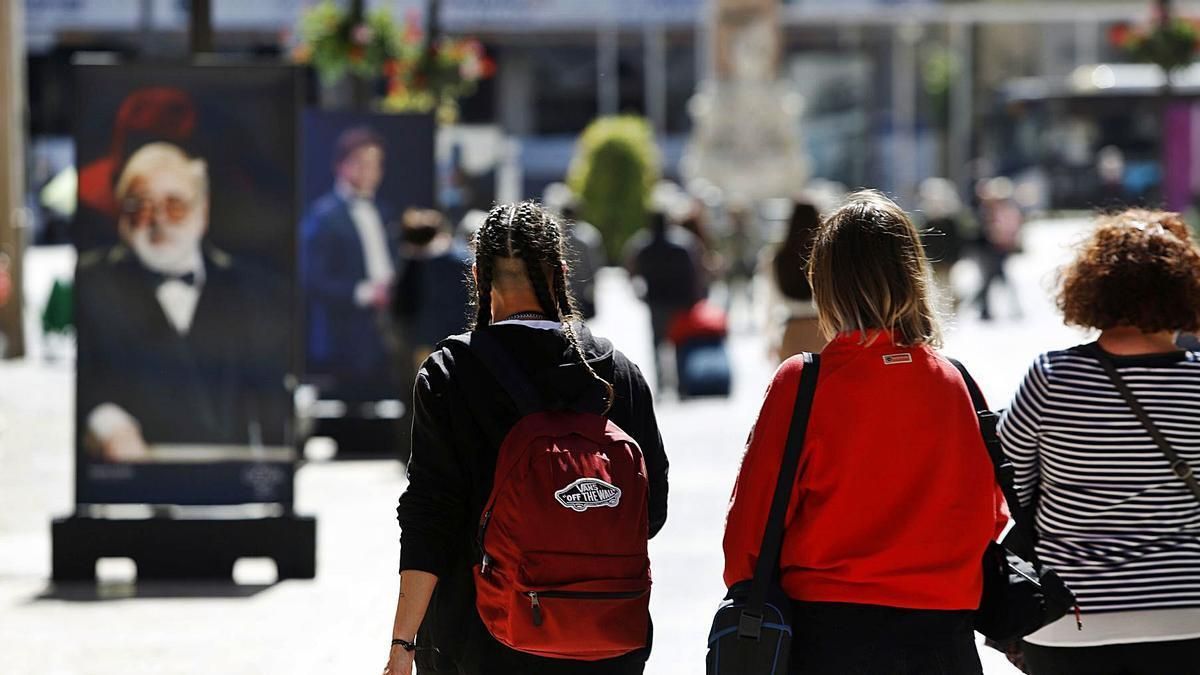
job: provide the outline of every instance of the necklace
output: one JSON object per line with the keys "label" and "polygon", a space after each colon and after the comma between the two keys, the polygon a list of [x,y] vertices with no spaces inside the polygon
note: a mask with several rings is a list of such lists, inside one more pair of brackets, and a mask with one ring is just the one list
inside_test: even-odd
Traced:
{"label": "necklace", "polygon": [[540,312],[532,311],[526,311],[524,312],[518,312],[508,316],[502,321],[528,321],[549,320],[549,317]]}

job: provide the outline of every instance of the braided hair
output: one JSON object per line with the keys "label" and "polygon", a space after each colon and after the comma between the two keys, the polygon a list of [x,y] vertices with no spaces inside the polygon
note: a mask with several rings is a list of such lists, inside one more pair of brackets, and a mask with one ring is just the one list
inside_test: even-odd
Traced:
{"label": "braided hair", "polygon": [[614,386],[599,375],[584,355],[574,323],[578,318],[576,304],[567,283],[567,267],[562,229],[548,211],[534,202],[523,202],[497,206],[492,209],[474,237],[474,248],[477,279],[473,286],[474,316],[470,329],[475,330],[491,324],[491,299],[497,260],[503,258],[519,260],[523,262],[531,286],[545,315],[555,318],[561,324],[564,335],[582,364],[592,376],[603,385],[606,393],[606,414],[613,404],[615,393]]}

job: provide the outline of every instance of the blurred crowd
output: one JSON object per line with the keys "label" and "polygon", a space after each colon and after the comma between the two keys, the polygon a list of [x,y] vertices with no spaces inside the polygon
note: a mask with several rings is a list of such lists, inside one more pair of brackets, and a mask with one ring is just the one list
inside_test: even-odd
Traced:
{"label": "blurred crowd", "polygon": [[[549,184],[541,198],[547,210],[559,219],[570,259],[570,284],[582,320],[592,320],[597,314],[596,277],[601,268],[616,264],[627,271],[636,295],[648,308],[659,392],[675,390],[679,397],[728,394],[732,375],[724,340],[731,329],[761,332],[766,337],[767,357],[778,363],[802,351],[819,351],[826,341],[820,332],[804,261],[822,219],[847,192],[841,185],[816,180],[798,199],[770,200],[756,205],[724,203],[702,187],[688,189],[664,180],[655,187],[644,223],[620,248],[620,260],[610,259],[602,231],[582,218],[580,199],[564,183]],[[916,218],[933,275],[940,311],[946,315],[968,312],[985,321],[1022,315],[1021,301],[1005,270],[1009,257],[1021,251],[1021,231],[1028,212],[1011,180],[999,176],[978,181],[970,201],[961,200],[957,185],[945,178],[928,178],[919,186]],[[376,316],[369,323],[387,325],[386,350],[394,355],[395,379],[388,389],[408,383],[425,357],[441,338],[462,331],[469,309],[471,239],[486,215],[472,209],[455,224],[435,209],[410,209],[397,219],[395,263],[360,310]],[[377,377],[378,363],[362,371]]]}

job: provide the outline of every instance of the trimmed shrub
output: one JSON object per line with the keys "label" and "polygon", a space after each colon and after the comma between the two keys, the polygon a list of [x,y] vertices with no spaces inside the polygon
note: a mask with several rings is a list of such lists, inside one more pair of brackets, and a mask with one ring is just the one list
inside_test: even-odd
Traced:
{"label": "trimmed shrub", "polygon": [[597,118],[585,129],[578,141],[567,182],[579,199],[581,216],[603,232],[605,245],[610,261],[619,261],[623,247],[629,238],[645,224],[651,191],[660,178],[660,160],[652,129],[644,118],[632,114]]}

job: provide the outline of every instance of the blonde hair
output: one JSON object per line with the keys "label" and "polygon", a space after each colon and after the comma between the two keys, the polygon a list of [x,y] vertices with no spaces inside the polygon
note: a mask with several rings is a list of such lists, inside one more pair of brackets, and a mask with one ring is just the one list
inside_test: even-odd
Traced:
{"label": "blonde hair", "polygon": [[843,205],[827,217],[817,231],[812,248],[808,274],[822,332],[828,339],[847,331],[860,331],[864,342],[871,340],[882,330],[891,331],[897,344],[941,347],[941,330],[930,296],[931,286],[930,271],[917,229],[901,208],[879,192],[868,190],[851,194]]}
{"label": "blonde hair", "polygon": [[208,189],[207,167],[204,160],[191,158],[178,146],[164,142],[153,142],[142,146],[127,159],[115,186],[114,193],[117,201],[123,200],[135,178],[171,168],[183,167],[194,180],[197,191],[196,198],[207,197]]}

